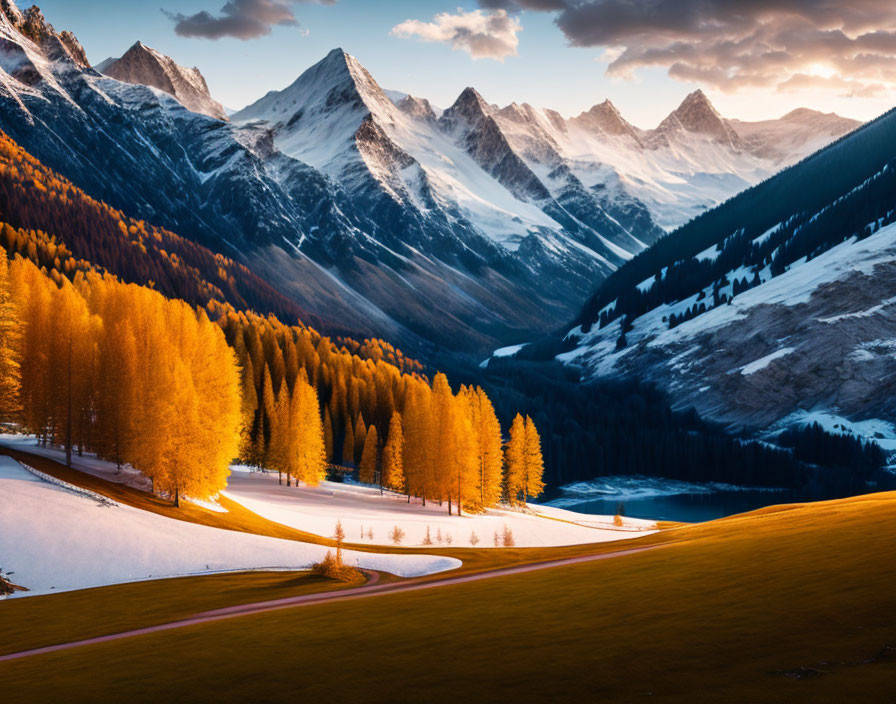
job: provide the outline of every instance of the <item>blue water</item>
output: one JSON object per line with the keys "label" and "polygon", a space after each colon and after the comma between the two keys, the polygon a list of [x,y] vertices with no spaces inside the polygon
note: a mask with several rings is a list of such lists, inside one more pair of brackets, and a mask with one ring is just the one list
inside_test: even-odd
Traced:
{"label": "blue water", "polygon": [[787,503],[796,500],[792,492],[785,490],[754,489],[721,484],[697,484],[646,477],[627,477],[605,477],[560,488],[560,495],[547,503],[551,505],[587,514],[614,515],[621,505],[624,515],[637,518],[690,522],[703,522],[776,504]]}

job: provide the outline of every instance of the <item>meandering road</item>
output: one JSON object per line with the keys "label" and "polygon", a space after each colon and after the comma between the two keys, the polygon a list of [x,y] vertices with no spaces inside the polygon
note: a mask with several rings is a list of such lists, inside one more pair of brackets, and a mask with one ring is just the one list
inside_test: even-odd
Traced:
{"label": "meandering road", "polygon": [[243,616],[314,605],[368,598],[382,595],[436,588],[600,560],[616,558],[663,547],[667,544],[625,549],[611,552],[560,559],[509,567],[499,568],[478,573],[430,580],[410,580],[402,582],[379,584],[379,574],[369,570],[362,570],[370,577],[364,586],[342,591],[303,595],[234,606],[199,613],[183,619],[153,626],[23,651],[0,656],[0,662],[8,661],[149,634],[235,618]]}

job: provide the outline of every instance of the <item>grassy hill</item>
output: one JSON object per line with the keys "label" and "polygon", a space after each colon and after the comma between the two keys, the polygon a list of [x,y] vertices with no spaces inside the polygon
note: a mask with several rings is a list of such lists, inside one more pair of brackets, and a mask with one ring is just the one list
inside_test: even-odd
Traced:
{"label": "grassy hill", "polygon": [[[0,664],[0,680],[16,701],[157,701],[173,697],[186,701],[345,701],[368,702],[481,700],[486,701],[810,701],[814,702],[889,701],[896,678],[896,562],[889,558],[896,542],[889,527],[896,516],[896,494],[879,494],[824,503],[777,507],[701,525],[682,527],[645,540],[667,543],[658,549],[608,560],[431,589],[257,615]],[[157,603],[176,602],[178,615],[187,608],[177,582],[127,585],[136,604],[142,589],[152,590]],[[43,597],[43,614],[34,623],[63,613],[90,592]],[[28,599],[0,606],[10,616]]]}

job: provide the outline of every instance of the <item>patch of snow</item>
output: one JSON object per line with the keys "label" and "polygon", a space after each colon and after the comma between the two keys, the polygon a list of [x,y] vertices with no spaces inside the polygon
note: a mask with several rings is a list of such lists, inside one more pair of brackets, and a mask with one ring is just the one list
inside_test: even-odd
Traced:
{"label": "patch of snow", "polygon": [[[269,520],[322,536],[332,535],[337,520],[342,522],[348,541],[390,546],[389,532],[397,525],[406,533],[405,545],[422,546],[428,527],[433,544],[438,545],[437,536],[440,532],[444,542],[450,534],[454,547],[470,546],[471,533],[475,532],[479,539],[478,547],[494,547],[494,532],[502,533],[505,525],[512,529],[516,545],[522,547],[565,545],[621,540],[631,535],[612,528],[611,518],[567,512],[560,520],[550,520],[531,513],[502,508],[490,509],[484,514],[449,516],[445,506],[430,502],[424,507],[417,498],[409,503],[404,495],[386,492],[382,496],[378,488],[359,484],[324,482],[317,487],[288,487],[278,484],[277,474],[250,472],[246,467],[234,467],[224,495]],[[544,506],[530,502],[529,507],[536,513],[546,513]],[[373,539],[368,538],[367,531],[373,531]]]}
{"label": "patch of snow", "polygon": [[492,354],[493,357],[507,357],[515,355],[518,352],[525,347],[529,343],[524,343],[496,349]]}
{"label": "patch of snow", "polygon": [[772,361],[788,355],[793,352],[795,348],[789,347],[785,347],[750,363],[742,367],[739,372],[743,375],[750,375],[767,367]]}
{"label": "patch of snow", "polygon": [[708,248],[697,254],[695,258],[699,261],[714,261],[719,255],[721,253],[717,245],[713,245]]}
{"label": "patch of snow", "polygon": [[[93,498],[73,493],[70,489],[43,481],[7,456],[0,456],[0,554],[5,572],[15,572],[15,581],[31,591],[16,594],[15,598],[118,583],[170,577],[258,569],[304,569],[323,558],[328,549],[323,546],[220,529],[172,519],[128,506],[100,504]],[[462,564],[454,558],[420,555],[395,555],[345,551],[345,562],[408,577],[454,569]]]}

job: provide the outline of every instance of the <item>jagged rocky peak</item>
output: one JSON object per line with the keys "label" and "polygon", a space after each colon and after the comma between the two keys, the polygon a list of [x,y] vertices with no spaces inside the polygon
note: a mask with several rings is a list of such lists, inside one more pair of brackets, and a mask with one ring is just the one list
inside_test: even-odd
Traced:
{"label": "jagged rocky peak", "polygon": [[570,121],[574,124],[589,131],[601,132],[609,135],[618,136],[626,135],[638,139],[636,129],[623,118],[620,112],[609,99],[594,106]]}
{"label": "jagged rocky peak", "polygon": [[100,69],[105,75],[127,83],[151,86],[172,95],[189,110],[223,120],[227,120],[226,112],[221,104],[212,99],[205,80],[198,68],[186,68],[179,65],[166,55],[138,41],[120,58],[107,64]]}
{"label": "jagged rocky peak", "polygon": [[310,125],[324,115],[330,115],[337,111],[346,110],[358,113],[355,117],[359,120],[367,113],[375,113],[390,120],[397,114],[398,109],[375,80],[357,59],[339,47],[329,52],[323,59],[306,70],[290,85],[283,90],[270,92],[255,103],[234,114],[231,118],[236,122],[260,119],[276,124],[283,124],[292,129]]}
{"label": "jagged rocky peak", "polygon": [[46,20],[38,6],[34,5],[21,12],[13,0],[0,0],[0,12],[3,16],[16,31],[39,46],[49,60],[69,59],[80,66],[86,68],[90,66],[82,45],[72,33],[68,31],[57,32]]}
{"label": "jagged rocky peak", "polygon": [[659,126],[658,132],[668,132],[678,130],[708,135],[722,142],[726,142],[735,147],[739,146],[741,141],[734,129],[719,114],[703,91],[698,89],[686,97],[678,108],[671,113]]}
{"label": "jagged rocky peak", "polygon": [[17,28],[23,21],[24,19],[22,12],[18,8],[13,0],[0,0],[0,13],[5,17]]}
{"label": "jagged rocky peak", "polygon": [[[525,102],[521,104],[514,102],[497,111],[496,115],[500,118],[520,125],[534,127],[540,130],[539,124],[543,118],[531,104]],[[552,119],[548,116],[548,120]]]}
{"label": "jagged rocky peak", "polygon": [[436,121],[436,115],[430,103],[427,99],[409,95],[397,103],[398,108],[403,112],[415,119],[430,122]]}
{"label": "jagged rocky peak", "polygon": [[447,130],[453,129],[461,122],[474,125],[491,116],[492,109],[475,89],[471,87],[466,87],[453,104],[443,114],[439,121],[443,128]]}

